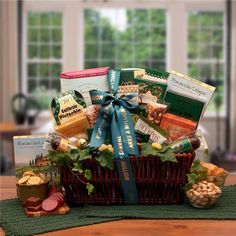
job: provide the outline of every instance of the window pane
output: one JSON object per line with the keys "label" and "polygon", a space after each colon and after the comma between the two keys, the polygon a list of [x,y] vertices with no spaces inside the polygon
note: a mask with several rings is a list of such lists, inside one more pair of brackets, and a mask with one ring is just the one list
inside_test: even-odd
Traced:
{"label": "window pane", "polygon": [[37,26],[39,24],[39,20],[40,20],[39,14],[35,13],[29,13],[28,16],[28,25],[31,26]]}
{"label": "window pane", "polygon": [[[213,81],[217,87],[217,89],[210,105],[209,106],[208,111],[215,111],[214,98],[218,99],[220,97],[224,98],[224,85],[225,77],[224,70],[225,66],[224,53],[224,31],[223,27],[224,15],[222,12],[190,12],[188,19],[188,74],[192,77],[206,82]],[[219,88],[217,85],[220,80],[222,85]],[[225,103],[221,108],[221,111],[224,111]]]}
{"label": "window pane", "polygon": [[51,82],[53,89],[57,90],[56,91],[56,92],[60,92],[60,88],[61,90],[60,85],[60,80],[58,79],[53,79]]}
{"label": "window pane", "polygon": [[39,85],[46,89],[47,90],[50,88],[49,83],[50,81],[46,79],[42,79],[42,81],[41,79]]}
{"label": "window pane", "polygon": [[55,13],[55,12],[51,14],[52,20],[52,25],[57,26],[61,26],[62,24],[62,17],[60,13]]}
{"label": "window pane", "polygon": [[154,44],[151,46],[150,47],[151,58],[154,60],[159,60],[157,59],[164,60],[166,57],[165,52],[166,54],[166,48],[165,44]]}
{"label": "window pane", "polygon": [[28,92],[32,94],[40,103],[43,109],[48,108],[51,98],[57,94],[60,90],[60,83],[59,76],[61,72],[62,64],[61,62],[62,58],[62,39],[63,41],[62,32],[62,14],[59,12],[32,12],[34,11],[28,13],[27,22],[27,43],[26,41],[27,49],[27,70],[28,88]]}
{"label": "window pane", "polygon": [[37,58],[38,56],[38,46],[36,45],[29,45],[28,48],[28,56],[30,59],[33,58]]}
{"label": "window pane", "polygon": [[49,26],[51,22],[50,19],[50,13],[41,13],[40,16],[40,25],[43,26]]}
{"label": "window pane", "polygon": [[39,66],[35,63],[29,63],[28,66],[28,74],[27,72],[28,77],[37,77],[37,66]]}
{"label": "window pane", "polygon": [[46,29],[41,29],[40,32],[40,42],[50,42],[50,34],[51,32],[50,31],[52,30]]}
{"label": "window pane", "polygon": [[85,68],[94,68],[99,67],[98,61],[85,61]]}
{"label": "window pane", "polygon": [[40,52],[39,50],[40,58],[45,59],[46,59],[50,57],[50,46],[48,45],[44,45],[40,46]]}
{"label": "window pane", "polygon": [[103,59],[109,59],[113,60],[114,57],[115,59],[116,45],[115,43],[104,43],[100,45],[101,49],[101,54]]}
{"label": "window pane", "polygon": [[52,41],[55,42],[61,42],[62,40],[62,33],[61,29],[54,29],[56,30],[52,30]]}
{"label": "window pane", "polygon": [[52,51],[52,55],[54,58],[58,58],[58,59],[62,57],[62,51],[61,46],[56,45],[58,46],[53,46]]}
{"label": "window pane", "polygon": [[[149,66],[157,63],[151,63],[158,59],[162,60],[160,67],[165,69],[166,39],[166,15],[164,10],[154,9],[121,9],[104,8],[102,9],[86,9],[84,12],[84,21],[85,25],[84,30],[84,45],[85,51],[84,55],[85,67],[94,67],[97,65],[102,65],[107,64],[116,68],[125,67]],[[156,69],[160,69],[157,66]]]}
{"label": "window pane", "polygon": [[44,78],[49,76],[49,73],[50,69],[48,64],[41,63],[43,64],[39,64],[39,77]]}
{"label": "window pane", "polygon": [[52,68],[51,72],[51,76],[54,78],[59,78],[61,71],[61,64],[57,63],[53,63],[55,64],[52,64],[51,68]]}
{"label": "window pane", "polygon": [[30,42],[37,43],[39,40],[39,31],[35,29],[29,29],[28,32],[28,42]]}
{"label": "window pane", "polygon": [[37,81],[32,79],[29,79],[28,82],[28,92],[30,93],[34,91],[37,87]]}

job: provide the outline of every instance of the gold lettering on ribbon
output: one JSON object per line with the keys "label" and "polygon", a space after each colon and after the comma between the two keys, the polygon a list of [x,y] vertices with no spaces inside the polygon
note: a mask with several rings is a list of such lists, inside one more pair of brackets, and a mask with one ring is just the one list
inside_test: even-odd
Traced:
{"label": "gold lettering on ribbon", "polygon": [[118,136],[117,139],[118,146],[120,159],[121,158],[123,158],[124,153],[123,149],[123,145],[121,136]]}
{"label": "gold lettering on ribbon", "polygon": [[124,178],[125,181],[129,181],[130,179],[130,178],[127,166],[125,160],[121,160],[121,166]]}
{"label": "gold lettering on ribbon", "polygon": [[127,139],[128,145],[131,150],[131,153],[134,153],[134,145],[133,140],[131,135],[128,121],[126,113],[126,110],[122,108],[120,109],[121,113],[122,119],[124,123],[124,127]]}
{"label": "gold lettering on ribbon", "polygon": [[103,95],[95,95],[91,96],[91,98],[92,101],[96,100],[101,101],[103,99]]}
{"label": "gold lettering on ribbon", "polygon": [[100,140],[102,136],[102,132],[103,128],[106,123],[107,118],[108,116],[108,112],[109,108],[107,106],[105,109],[104,107],[104,112],[102,120],[98,128],[97,134],[96,135],[96,139]]}

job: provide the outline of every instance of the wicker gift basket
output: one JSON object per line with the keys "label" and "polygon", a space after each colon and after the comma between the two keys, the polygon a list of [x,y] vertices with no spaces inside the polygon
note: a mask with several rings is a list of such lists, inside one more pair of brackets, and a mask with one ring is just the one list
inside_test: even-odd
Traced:
{"label": "wicker gift basket", "polygon": [[[146,157],[142,156],[138,158],[134,157],[130,158],[131,163],[139,198],[139,204],[178,204],[182,202],[184,198],[184,186],[186,181],[186,177],[195,155],[194,153],[187,153],[185,154],[177,154],[176,156],[178,161],[177,163],[171,162],[162,162],[158,156],[150,156]],[[61,183],[65,190],[67,202],[71,204],[99,204],[103,205],[118,204],[124,204],[125,202],[119,177],[116,166],[113,171],[99,166],[95,160],[86,161],[85,166],[92,171],[92,182],[94,186],[94,192],[88,195],[85,185],[82,183],[80,177],[83,181],[83,176],[71,171],[71,169],[63,167],[61,169]]]}
{"label": "wicker gift basket", "polygon": [[[180,204],[184,198],[184,188],[189,170],[195,157],[194,150],[200,146],[200,141],[195,135],[198,123],[214,90],[212,87],[177,73],[160,72],[148,69],[136,69],[129,71],[113,70],[109,68],[99,68],[84,71],[63,73],[61,77],[61,87],[72,89],[53,99],[51,108],[56,124],[54,133],[48,137],[45,145],[47,149],[55,151],[48,156],[53,157],[52,161],[65,159],[65,163],[60,165],[61,174],[60,178],[61,184],[64,188],[67,202],[71,204],[99,204],[103,205],[118,204]],[[90,82],[96,84],[86,91],[84,90],[90,86]],[[69,165],[65,165],[67,156],[70,160]],[[199,93],[206,94],[206,99],[203,95],[199,99]],[[79,84],[75,89],[75,83]],[[187,90],[193,88],[193,92]],[[72,153],[73,149],[78,151]]]}

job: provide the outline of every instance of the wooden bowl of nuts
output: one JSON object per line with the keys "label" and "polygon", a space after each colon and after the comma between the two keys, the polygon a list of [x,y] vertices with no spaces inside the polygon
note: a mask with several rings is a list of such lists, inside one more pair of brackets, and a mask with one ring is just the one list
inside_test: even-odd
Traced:
{"label": "wooden bowl of nuts", "polygon": [[206,181],[203,181],[196,184],[193,184],[192,188],[186,192],[186,196],[192,206],[199,208],[209,208],[217,203],[222,193],[221,189],[213,183],[210,183]]}

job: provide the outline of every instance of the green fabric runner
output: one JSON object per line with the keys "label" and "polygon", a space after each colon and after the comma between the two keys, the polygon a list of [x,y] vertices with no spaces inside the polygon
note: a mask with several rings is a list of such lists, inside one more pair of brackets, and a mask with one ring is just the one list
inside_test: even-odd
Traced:
{"label": "green fabric runner", "polygon": [[0,222],[1,227],[3,227],[7,235],[31,235],[78,226],[88,225],[126,218],[161,219],[217,219],[221,220],[228,219],[232,219],[236,220],[236,185],[232,186],[227,186],[223,188],[223,193],[217,205],[209,209],[198,209],[191,206],[186,201],[180,205],[143,205],[129,206],[125,205],[119,206],[94,206],[72,207],[70,213],[66,215],[46,216],[38,218],[30,218],[25,215],[18,199],[5,200],[0,202],[1,211]]}

